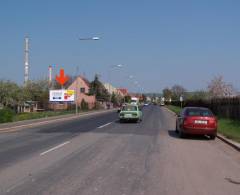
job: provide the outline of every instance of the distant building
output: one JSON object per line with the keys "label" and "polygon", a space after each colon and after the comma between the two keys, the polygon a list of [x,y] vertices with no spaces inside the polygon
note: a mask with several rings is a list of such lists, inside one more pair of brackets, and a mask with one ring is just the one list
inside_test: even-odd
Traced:
{"label": "distant building", "polygon": [[117,88],[113,87],[110,83],[105,83],[104,86],[108,92],[109,94],[113,94],[113,93],[117,94],[117,90],[118,92]]}
{"label": "distant building", "polygon": [[77,92],[77,96],[76,94],[77,99],[77,103],[80,107],[83,99],[88,105],[89,109],[90,109],[94,108],[96,101],[96,100],[95,96],[92,96],[88,95],[90,88],[90,82],[85,78],[81,76],[78,76],[68,88],[70,90],[76,90]]}
{"label": "distant building", "polygon": [[37,106],[39,106],[37,101],[25,101],[22,105],[18,105],[17,111],[18,113],[27,112],[32,112],[43,111],[43,109],[41,109]]}
{"label": "distant building", "polygon": [[127,96],[128,94],[128,90],[125,88],[119,88],[117,89],[121,92],[119,93],[122,93],[123,96]]}
{"label": "distant building", "polygon": [[104,86],[108,92],[108,93],[112,95],[113,93],[117,96],[119,97],[123,97],[124,96],[121,90],[120,90],[116,88],[110,84],[109,83],[105,83]]}
{"label": "distant building", "polygon": [[146,99],[147,102],[151,102],[152,98],[151,100],[151,97],[147,96]]}
{"label": "distant building", "polygon": [[117,92],[118,96],[123,97],[124,97],[124,95],[121,90],[117,89]]}

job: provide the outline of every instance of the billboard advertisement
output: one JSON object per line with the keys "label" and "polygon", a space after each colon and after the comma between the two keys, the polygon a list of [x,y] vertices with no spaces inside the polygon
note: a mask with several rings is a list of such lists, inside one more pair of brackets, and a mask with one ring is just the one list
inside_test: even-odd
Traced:
{"label": "billboard advertisement", "polygon": [[75,101],[75,91],[73,90],[68,90],[63,89],[59,90],[50,90],[49,93],[49,101],[54,102],[70,102]]}

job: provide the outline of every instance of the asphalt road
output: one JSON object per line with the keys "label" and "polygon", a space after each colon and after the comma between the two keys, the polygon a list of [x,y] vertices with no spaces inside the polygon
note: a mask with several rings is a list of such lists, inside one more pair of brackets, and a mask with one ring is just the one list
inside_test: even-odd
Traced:
{"label": "asphalt road", "polygon": [[75,120],[46,124],[40,127],[34,127],[10,133],[0,133],[0,194],[51,194],[64,195],[68,194],[85,195],[169,195],[196,195],[235,195],[240,194],[240,156],[238,152],[219,140],[212,141],[205,137],[190,137],[186,139],[181,139],[174,133],[175,123],[175,116],[164,108],[152,105],[143,108],[143,121],[139,123],[119,123],[117,119],[117,113],[113,112],[80,118]]}

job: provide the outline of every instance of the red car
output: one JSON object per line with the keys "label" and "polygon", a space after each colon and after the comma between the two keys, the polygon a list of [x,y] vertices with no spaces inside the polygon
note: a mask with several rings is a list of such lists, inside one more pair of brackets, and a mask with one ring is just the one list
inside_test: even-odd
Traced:
{"label": "red car", "polygon": [[178,116],[176,122],[176,132],[180,134],[178,135],[181,137],[186,137],[184,136],[188,134],[197,135],[206,135],[210,136],[210,139],[215,139],[217,132],[217,119],[214,115],[208,108],[198,107],[185,107]]}

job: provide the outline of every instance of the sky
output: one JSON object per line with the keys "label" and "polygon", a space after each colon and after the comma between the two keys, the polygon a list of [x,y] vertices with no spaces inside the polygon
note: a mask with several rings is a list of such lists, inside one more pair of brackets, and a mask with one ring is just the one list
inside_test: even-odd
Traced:
{"label": "sky", "polygon": [[[175,84],[181,85],[190,91],[206,89],[209,82],[216,76],[222,75],[225,81],[232,84],[236,89],[240,91],[240,52],[240,0],[234,0],[130,0],[86,0],[71,0],[65,1],[61,0],[0,0],[0,79],[7,79],[22,84],[24,76],[24,36],[30,36],[30,79],[35,80],[47,78],[49,65],[53,65],[53,71],[54,75],[58,73],[60,68],[64,68],[66,74],[72,75],[81,74],[92,80],[95,74],[99,74],[102,81],[111,83],[117,87],[125,87],[132,91],[159,92],[166,87],[171,87]],[[101,37],[98,41],[82,41],[78,38],[86,38],[94,36]],[[120,64],[124,65],[120,68],[114,67]],[[133,74],[132,80],[128,77]],[[137,80],[138,85],[134,84]]]}

